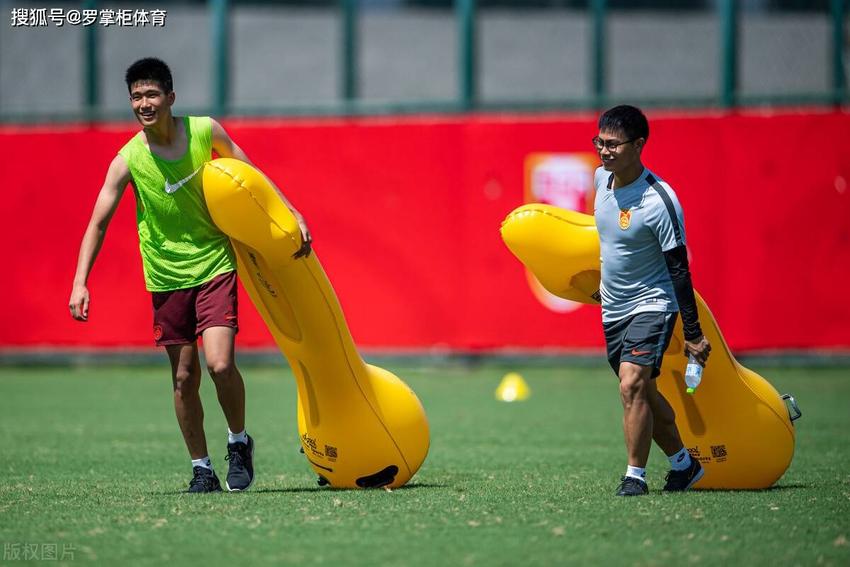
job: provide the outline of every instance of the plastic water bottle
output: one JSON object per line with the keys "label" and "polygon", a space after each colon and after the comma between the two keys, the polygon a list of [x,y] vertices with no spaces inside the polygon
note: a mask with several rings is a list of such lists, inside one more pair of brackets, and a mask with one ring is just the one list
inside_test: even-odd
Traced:
{"label": "plastic water bottle", "polygon": [[685,372],[685,380],[687,387],[686,392],[689,394],[694,394],[695,390],[700,384],[703,372],[703,367],[692,354],[689,354],[688,361]]}

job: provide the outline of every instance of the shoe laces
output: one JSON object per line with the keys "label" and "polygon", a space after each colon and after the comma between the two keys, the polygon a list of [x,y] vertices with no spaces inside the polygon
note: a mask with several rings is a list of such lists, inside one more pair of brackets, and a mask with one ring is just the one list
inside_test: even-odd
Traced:
{"label": "shoe laces", "polygon": [[672,469],[668,471],[665,477],[665,481],[669,481],[672,478],[676,479],[681,478],[687,478],[690,473],[690,467],[682,470],[672,470]]}
{"label": "shoe laces", "polygon": [[212,471],[203,467],[193,467],[194,476],[190,482],[190,487],[197,486],[202,486],[206,488],[213,486],[214,484],[213,478],[214,478]]}
{"label": "shoe laces", "polygon": [[228,446],[228,453],[225,458],[226,461],[230,461],[233,465],[242,466],[247,456],[248,450],[249,450],[247,445],[242,443],[234,443]]}
{"label": "shoe laces", "polygon": [[621,478],[623,485],[631,484],[635,484],[641,487],[643,487],[646,483],[634,477],[629,476],[625,476]]}

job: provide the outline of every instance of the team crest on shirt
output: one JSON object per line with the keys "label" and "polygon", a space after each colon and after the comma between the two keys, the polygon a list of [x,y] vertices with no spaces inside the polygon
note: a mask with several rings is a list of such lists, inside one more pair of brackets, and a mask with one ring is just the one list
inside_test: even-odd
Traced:
{"label": "team crest on shirt", "polygon": [[619,226],[623,231],[629,228],[631,220],[631,210],[620,210],[619,219]]}

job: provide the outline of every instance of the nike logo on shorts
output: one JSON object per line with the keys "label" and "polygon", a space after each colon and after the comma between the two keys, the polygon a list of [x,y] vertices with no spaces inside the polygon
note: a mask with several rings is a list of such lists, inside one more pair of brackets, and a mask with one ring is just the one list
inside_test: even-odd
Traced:
{"label": "nike logo on shorts", "polygon": [[174,184],[171,184],[166,178],[165,187],[165,192],[169,194],[173,194],[194,177],[203,166],[199,166],[193,173]]}
{"label": "nike logo on shorts", "polygon": [[637,356],[645,355],[647,354],[651,354],[651,351],[639,351],[635,349],[634,348],[631,352],[632,355]]}

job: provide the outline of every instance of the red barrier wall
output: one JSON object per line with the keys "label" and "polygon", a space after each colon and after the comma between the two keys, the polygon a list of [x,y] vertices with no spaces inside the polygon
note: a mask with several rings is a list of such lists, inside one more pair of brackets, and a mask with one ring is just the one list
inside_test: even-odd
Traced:
{"label": "red barrier wall", "polygon": [[[487,349],[505,347],[600,347],[602,343],[598,307],[583,307],[565,315],[549,311],[531,294],[522,267],[502,245],[497,228],[507,213],[523,202],[523,161],[534,152],[587,152],[595,131],[593,115],[481,116],[224,122],[233,137],[305,214],[315,238],[315,248],[338,294],[357,344],[368,347]],[[850,347],[850,304],[844,298],[850,278],[850,115],[833,112],[762,115],[649,114],[652,130],[644,162],[674,186],[684,207],[695,284],[710,306],[734,349]],[[129,125],[0,128],[0,172],[4,198],[0,216],[7,240],[6,275],[0,282],[8,313],[0,330],[0,346],[75,345],[148,345],[152,343],[150,301],[144,290],[133,215],[133,195],[128,191],[115,217],[90,280],[92,303],[89,324],[71,321],[67,305],[80,239],[109,161],[137,127]],[[270,337],[246,297],[242,297],[240,345],[272,345]]]}

